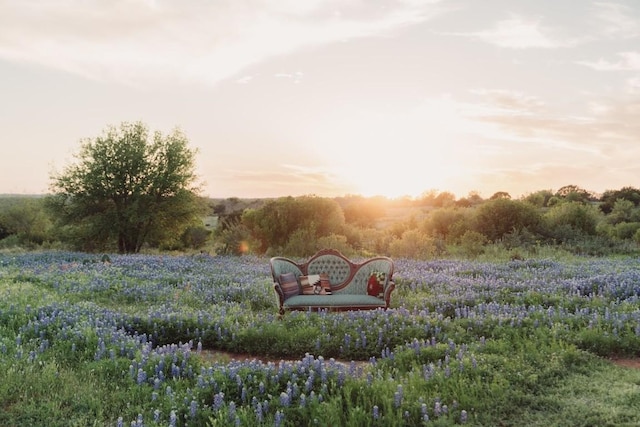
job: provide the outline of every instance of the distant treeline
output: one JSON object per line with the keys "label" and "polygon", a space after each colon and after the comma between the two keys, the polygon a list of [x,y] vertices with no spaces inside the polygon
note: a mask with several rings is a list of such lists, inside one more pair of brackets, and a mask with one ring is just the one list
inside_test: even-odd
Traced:
{"label": "distant treeline", "polygon": [[578,254],[601,255],[616,253],[636,253],[640,240],[640,190],[630,187],[606,191],[600,196],[574,185],[567,185],[556,191],[539,190],[514,201],[507,192],[497,192],[486,200],[474,192],[458,200],[452,193],[431,191],[417,198],[388,199],[383,197],[348,196],[339,198],[301,197],[287,197],[263,201],[262,205],[245,206],[238,198],[219,201],[213,207],[220,220],[214,236],[217,253],[243,253],[247,251],[275,255],[305,256],[325,247],[332,247],[349,254],[385,254],[397,257],[421,259],[449,256],[477,256],[488,250],[504,250],[514,258],[537,253],[541,247],[551,247]]}
{"label": "distant treeline", "polygon": [[[539,190],[515,200],[506,192],[497,192],[486,200],[474,192],[458,200],[452,193],[431,191],[416,198],[389,199],[382,197],[349,196],[334,198],[310,196],[263,199],[203,199],[209,211],[201,226],[192,225],[169,243],[160,241],[147,244],[146,250],[205,251],[218,254],[243,254],[248,253],[304,257],[322,248],[331,247],[350,255],[386,254],[395,257],[422,259],[452,256],[474,257],[498,249],[515,258],[534,255],[544,247],[551,247],[577,254],[594,255],[629,254],[638,252],[640,241],[640,190],[632,187],[609,190],[598,196],[573,184],[555,190]],[[45,206],[46,197],[0,196],[0,247],[51,248],[78,250],[91,250],[65,238],[64,230],[58,229]],[[103,252],[110,249],[109,242],[95,243],[92,247]],[[206,218],[216,218],[214,224]]]}

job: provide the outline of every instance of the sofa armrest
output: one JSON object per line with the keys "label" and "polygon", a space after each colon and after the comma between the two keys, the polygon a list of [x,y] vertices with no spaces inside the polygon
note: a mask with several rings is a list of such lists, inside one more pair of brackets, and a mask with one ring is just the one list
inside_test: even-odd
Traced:
{"label": "sofa armrest", "polygon": [[284,313],[284,309],[283,305],[285,300],[284,295],[284,293],[280,285],[276,280],[274,283],[274,289],[278,298],[279,308],[279,312],[282,316]]}
{"label": "sofa armrest", "polygon": [[384,299],[386,307],[387,308],[389,308],[390,302],[391,293],[394,291],[395,287],[395,282],[392,280],[390,280],[387,285],[384,291]]}

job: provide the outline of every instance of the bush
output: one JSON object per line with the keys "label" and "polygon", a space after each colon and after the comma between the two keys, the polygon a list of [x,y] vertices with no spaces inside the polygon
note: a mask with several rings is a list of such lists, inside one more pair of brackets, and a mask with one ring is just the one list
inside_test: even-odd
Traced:
{"label": "bush", "polygon": [[507,234],[526,228],[530,230],[538,230],[541,219],[540,215],[536,207],[525,202],[515,201],[504,199],[496,199],[485,203],[478,207],[475,217],[475,230],[487,237],[489,241],[497,241]]}
{"label": "bush", "polygon": [[579,202],[569,202],[558,204],[548,211],[544,216],[547,229],[551,236],[561,241],[570,240],[571,236],[590,235],[595,235],[597,226],[602,218],[602,215],[595,206],[590,205]]}
{"label": "bush", "polygon": [[436,240],[425,234],[417,230],[408,230],[403,233],[401,239],[394,239],[389,246],[389,251],[392,257],[401,258],[424,259],[422,260],[434,258],[437,255],[443,253],[444,249],[441,245],[438,245]]}
{"label": "bush", "polygon": [[487,238],[482,234],[475,231],[466,231],[460,240],[460,244],[463,254],[472,257],[476,257],[484,252],[484,246],[487,242]]}

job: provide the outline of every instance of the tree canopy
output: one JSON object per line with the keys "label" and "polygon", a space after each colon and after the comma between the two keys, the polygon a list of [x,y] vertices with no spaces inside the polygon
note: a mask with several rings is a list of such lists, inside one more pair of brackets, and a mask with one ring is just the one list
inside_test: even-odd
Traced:
{"label": "tree canopy", "polygon": [[47,205],[60,223],[67,227],[67,237],[83,249],[100,249],[115,244],[120,253],[137,253],[145,243],[153,242],[157,244],[168,239],[179,239],[181,234],[198,219],[201,209],[195,183],[195,150],[189,149],[186,136],[177,129],[167,135],[155,131],[151,137],[147,126],[141,122],[131,123],[123,122],[119,128],[110,125],[98,138],[82,140],[80,151],[76,154],[77,162],[69,166],[61,173],[52,175],[51,194],[48,198]]}
{"label": "tree canopy", "polygon": [[328,236],[343,228],[345,224],[344,214],[338,203],[334,200],[312,196],[306,196],[295,198],[289,196],[270,201],[258,209],[249,209],[242,215],[242,222],[258,242],[258,247],[255,248],[258,253],[264,253],[269,248],[283,248],[294,234],[304,232],[310,240],[324,236]]}

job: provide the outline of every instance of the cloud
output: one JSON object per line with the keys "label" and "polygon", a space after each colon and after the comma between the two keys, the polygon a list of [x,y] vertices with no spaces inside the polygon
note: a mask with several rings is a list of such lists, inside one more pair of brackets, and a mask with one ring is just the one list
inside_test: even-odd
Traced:
{"label": "cloud", "polygon": [[[582,116],[564,114],[551,108],[531,97],[520,94],[514,94],[516,101],[505,103],[503,91],[498,91],[502,98],[496,98],[495,91],[474,91],[481,96],[484,109],[476,108],[474,115],[475,119],[499,126],[506,140],[518,141],[523,144],[543,147],[585,158],[617,159],[624,160],[629,156],[624,153],[635,152],[640,154],[640,148],[636,145],[640,137],[640,124],[636,118],[640,112],[640,101],[636,98],[600,99],[591,103],[590,114]],[[505,105],[514,105],[514,109],[506,109]],[[527,102],[518,102],[521,98]]]}
{"label": "cloud", "polygon": [[640,77],[636,77],[628,80],[627,81],[628,92],[632,94],[640,94]]}
{"label": "cloud", "polygon": [[245,75],[247,76],[243,76],[235,80],[236,83],[241,84],[246,84],[250,83],[253,79],[254,77],[250,75]]}
{"label": "cloud", "polygon": [[496,108],[500,110],[509,112],[512,114],[531,114],[545,105],[543,101],[536,97],[519,92],[514,91],[502,90],[477,89],[470,92],[472,93],[481,96],[489,101],[492,105],[492,109]]}
{"label": "cloud", "polygon": [[542,26],[538,20],[530,20],[517,15],[513,15],[508,19],[500,21],[491,29],[476,32],[458,33],[446,33],[452,35],[462,36],[478,40],[501,47],[516,49],[536,48],[551,49],[575,45],[576,41],[564,41],[556,37],[552,37],[552,30]]}
{"label": "cloud", "polygon": [[235,188],[236,191],[257,194],[261,197],[276,197],[283,194],[292,195],[303,195],[318,194],[339,196],[345,191],[344,187],[333,173],[318,166],[311,166],[283,164],[278,164],[266,170],[226,170],[220,177],[227,182],[220,188]]}
{"label": "cloud", "polygon": [[577,61],[576,63],[593,69],[599,71],[640,71],[640,52],[622,52],[617,54],[619,61],[610,61],[600,58],[597,62],[583,61]]}
{"label": "cloud", "polygon": [[460,182],[457,187],[498,190],[507,188],[510,192],[523,194],[538,189],[552,188],[565,184],[576,184],[593,191],[602,191],[612,188],[620,188],[636,181],[640,170],[637,160],[640,156],[640,122],[636,119],[640,113],[640,99],[636,96],[621,96],[617,98],[599,98],[593,101],[591,110],[582,116],[566,114],[540,101],[536,98],[522,93],[486,90],[477,90],[473,93],[479,97],[475,104],[468,104],[464,109],[467,113],[467,119],[480,121],[490,126],[477,128],[476,159],[478,166],[474,171],[472,179]]}
{"label": "cloud", "polygon": [[593,15],[600,25],[599,33],[608,38],[632,38],[640,36],[640,20],[636,17],[632,16],[633,13],[628,6],[623,5],[616,3],[595,2],[592,6]]}
{"label": "cloud", "polygon": [[304,75],[304,73],[299,71],[291,73],[278,73],[274,75],[274,77],[282,79],[286,79],[290,80],[294,83],[297,84],[301,82]]}
{"label": "cloud", "polygon": [[2,2],[0,17],[0,58],[11,61],[33,63],[76,74],[89,79],[112,81],[134,85],[149,85],[173,82],[214,84],[235,75],[247,67],[278,55],[283,55],[302,49],[352,38],[372,36],[426,20],[438,9],[433,1],[383,1],[377,8],[358,2],[346,3],[335,0],[295,1],[257,0],[224,0],[213,2],[175,2],[163,0],[114,0],[107,2],[96,0],[34,0],[27,2]]}

